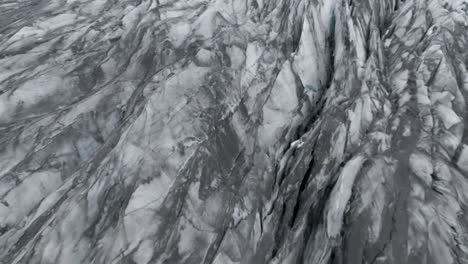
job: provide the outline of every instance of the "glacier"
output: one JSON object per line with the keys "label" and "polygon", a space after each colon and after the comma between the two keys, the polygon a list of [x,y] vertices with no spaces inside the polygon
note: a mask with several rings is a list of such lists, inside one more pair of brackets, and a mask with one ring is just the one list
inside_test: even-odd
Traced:
{"label": "glacier", "polygon": [[114,263],[295,264],[390,264],[468,264],[468,44],[468,0],[59,0],[5,0],[0,2],[0,264],[33,263],[49,264]]}

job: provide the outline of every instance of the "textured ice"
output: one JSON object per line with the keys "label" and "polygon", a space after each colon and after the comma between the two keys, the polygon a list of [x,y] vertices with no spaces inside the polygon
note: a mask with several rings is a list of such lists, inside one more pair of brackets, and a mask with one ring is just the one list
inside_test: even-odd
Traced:
{"label": "textured ice", "polygon": [[468,3],[464,0],[144,0],[64,0],[42,1],[0,1],[0,263],[65,263],[129,263],[133,264],[212,263],[226,264],[291,263],[330,264],[346,263],[403,264],[407,263],[450,264],[468,263],[468,112]]}

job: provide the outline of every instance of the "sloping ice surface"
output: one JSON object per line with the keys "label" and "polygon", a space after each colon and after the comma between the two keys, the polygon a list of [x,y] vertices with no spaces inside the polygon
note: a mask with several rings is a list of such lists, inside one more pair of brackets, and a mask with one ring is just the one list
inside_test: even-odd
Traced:
{"label": "sloping ice surface", "polygon": [[25,263],[64,264],[97,263],[176,263],[261,264],[299,263],[322,264],[393,263],[468,264],[468,118],[466,104],[468,97],[468,3],[461,0],[62,0],[4,0],[0,2],[0,264]]}

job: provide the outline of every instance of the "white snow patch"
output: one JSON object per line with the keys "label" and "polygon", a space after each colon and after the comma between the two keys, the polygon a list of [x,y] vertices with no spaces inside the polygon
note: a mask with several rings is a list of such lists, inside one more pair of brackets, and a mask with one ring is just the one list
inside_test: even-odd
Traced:
{"label": "white snow patch", "polygon": [[409,159],[410,163],[410,166],[412,170],[426,185],[430,186],[432,179],[431,175],[433,172],[433,166],[431,160],[426,155],[419,153],[412,153]]}
{"label": "white snow patch", "polygon": [[448,107],[443,105],[439,105],[436,110],[442,122],[443,122],[446,129],[449,129],[453,126],[461,122],[461,120],[460,118],[452,109]]}
{"label": "white snow patch", "polygon": [[62,183],[61,176],[59,172],[46,171],[48,172],[37,172],[28,176],[25,180],[14,189],[8,193],[4,199],[9,205],[9,210],[0,210],[0,226],[17,223],[23,219],[33,208],[39,204],[42,199],[58,188]]}
{"label": "white snow patch", "polygon": [[405,137],[409,137],[411,134],[411,126],[407,125],[404,127],[403,136]]}
{"label": "white snow patch", "polygon": [[291,122],[292,112],[298,106],[298,100],[296,92],[295,79],[293,74],[291,71],[291,66],[289,62],[286,62],[283,66],[271,91],[269,99],[263,109],[263,126],[259,129],[259,134],[262,138],[262,142],[266,145],[271,145],[273,141],[276,141],[278,134],[287,124]]}
{"label": "white snow patch", "polygon": [[298,51],[294,57],[294,68],[301,80],[307,92],[317,93],[321,87],[321,83],[325,81],[327,67],[324,66],[324,50],[318,50],[316,42],[321,40],[314,39],[313,30],[310,26],[308,18],[306,17],[303,22],[303,28]]}
{"label": "white snow patch", "polygon": [[468,145],[463,144],[461,153],[459,158],[457,162],[458,167],[462,169],[464,172],[468,173]]}
{"label": "white snow patch", "polygon": [[255,66],[258,64],[258,61],[262,55],[264,50],[264,49],[259,42],[253,42],[248,44],[246,52],[246,64],[245,66],[247,70],[257,71]]}
{"label": "white snow patch", "polygon": [[397,93],[398,93],[406,87],[409,76],[409,71],[407,70],[403,70],[393,75],[392,80],[392,86],[394,87],[394,91]]}
{"label": "white snow patch", "polygon": [[204,64],[208,64],[212,61],[213,57],[214,54],[210,51],[207,49],[203,49],[205,48],[201,49],[200,49],[196,56],[196,57],[200,62]]}
{"label": "white snow patch", "polygon": [[48,30],[54,30],[58,28],[70,25],[76,22],[77,17],[76,14],[70,13],[63,13],[43,21],[37,22],[36,25],[37,27]]}
{"label": "white snow patch", "polygon": [[144,240],[139,246],[137,250],[133,255],[133,260],[138,264],[146,264],[150,262],[151,258],[153,255],[154,248],[153,241],[149,240]]}
{"label": "white snow patch", "polygon": [[297,140],[293,142],[292,142],[290,147],[293,148],[301,148],[304,144],[305,143],[301,140]]}
{"label": "white snow patch", "polygon": [[327,232],[329,237],[336,237],[340,232],[346,207],[348,203],[352,193],[352,188],[357,175],[361,168],[365,160],[363,156],[357,156],[348,162],[343,169],[340,175],[338,180],[333,189],[331,195],[327,217]]}
{"label": "white snow patch", "polygon": [[168,32],[168,36],[175,47],[179,47],[185,40],[188,37],[192,30],[190,24],[189,24],[185,22],[179,22],[181,23],[173,24]]}
{"label": "white snow patch", "polygon": [[227,53],[230,57],[231,63],[232,68],[237,69],[241,68],[245,61],[245,56],[243,51],[238,47],[234,45],[235,46],[228,47],[226,50]]}
{"label": "white snow patch", "polygon": [[61,78],[54,76],[50,76],[44,75],[32,80],[26,82],[11,94],[5,93],[0,96],[0,121],[7,121],[14,113],[16,108],[19,107],[27,108],[33,105],[43,99],[50,97],[51,94],[58,94],[57,91],[61,89],[63,84],[64,84]]}

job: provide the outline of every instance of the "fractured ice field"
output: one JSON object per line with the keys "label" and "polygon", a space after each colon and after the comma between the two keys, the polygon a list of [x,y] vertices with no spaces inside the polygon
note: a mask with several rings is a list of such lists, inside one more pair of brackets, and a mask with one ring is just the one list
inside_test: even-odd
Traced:
{"label": "fractured ice field", "polygon": [[459,0],[0,0],[0,264],[11,264],[301,264],[468,264],[468,0]]}

